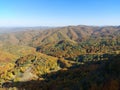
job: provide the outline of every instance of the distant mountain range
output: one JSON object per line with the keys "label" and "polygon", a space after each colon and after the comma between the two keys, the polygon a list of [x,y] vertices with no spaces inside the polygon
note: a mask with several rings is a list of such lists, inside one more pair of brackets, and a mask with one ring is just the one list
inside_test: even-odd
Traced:
{"label": "distant mountain range", "polygon": [[[52,28],[44,27],[38,28],[40,27],[33,28],[29,28],[11,29],[12,31],[16,30],[16,32],[12,32],[6,33],[0,35],[0,47],[7,47],[12,45],[13,46],[23,46],[32,47],[36,49],[36,50],[45,54],[57,57],[63,57],[66,59],[72,59],[79,56],[79,55],[84,54],[93,53],[91,54],[100,53],[106,53],[115,52],[119,53],[120,47],[120,27],[118,26],[108,26],[104,27],[92,26],[88,26],[80,25],[78,26],[72,26],[60,27]],[[111,48],[112,47],[114,48]]]}
{"label": "distant mountain range", "polygon": [[120,86],[120,70],[119,66],[120,60],[120,26],[106,26],[102,27],[96,26],[88,26],[81,25],[77,26],[54,27],[44,27],[10,28],[0,28],[1,33],[0,36],[0,89],[7,88],[19,90],[24,90],[22,89],[31,90],[87,90],[119,90]]}
{"label": "distant mountain range", "polygon": [[5,28],[0,30],[2,32],[4,32],[9,31],[13,33],[9,33],[0,35],[0,41],[6,43],[18,45],[25,45],[38,46],[42,44],[46,44],[55,42],[59,42],[61,40],[68,40],[70,41],[80,43],[78,42],[86,41],[90,39],[96,39],[94,40],[101,39],[119,39],[120,37],[120,27],[118,26],[112,26],[102,27],[86,26],[82,26],[78,25],[80,26],[72,26],[64,27],[52,28],[44,27],[38,28],[40,27],[32,28],[17,28],[5,29]]}
{"label": "distant mountain range", "polygon": [[53,27],[41,26],[36,27],[38,26],[34,27],[0,27],[0,33],[7,33],[20,31],[33,30],[41,30],[42,28],[42,30],[50,28],[54,28]]}

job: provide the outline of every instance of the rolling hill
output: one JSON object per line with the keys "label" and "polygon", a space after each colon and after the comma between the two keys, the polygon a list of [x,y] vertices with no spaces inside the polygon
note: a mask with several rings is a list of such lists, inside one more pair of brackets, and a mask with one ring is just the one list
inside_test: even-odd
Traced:
{"label": "rolling hill", "polygon": [[[71,26],[51,28],[29,28],[29,31],[25,28],[19,31],[19,30],[14,32],[2,33],[0,35],[0,67],[1,71],[0,72],[0,78],[1,88],[16,88],[21,90],[21,87],[26,90],[29,84],[29,90],[31,89],[32,90],[36,88],[36,90],[48,90],[53,87],[53,90],[57,90],[60,88],[65,88],[65,90],[70,90],[70,86],[72,90],[73,90],[71,84],[75,86],[76,90],[80,89],[81,90],[99,90],[103,89],[108,88],[107,84],[115,84],[117,89],[114,90],[119,90],[118,88],[119,80],[117,80],[116,76],[119,70],[119,65],[118,67],[117,61],[119,64],[120,52],[120,27],[118,26],[106,26],[102,27],[96,26],[85,26],[80,25],[76,26]],[[110,83],[104,81],[110,80]],[[110,69],[111,70],[113,74],[111,75]],[[69,81],[67,77],[67,75],[70,79]],[[39,87],[40,83],[42,85],[44,85]],[[79,85],[79,83],[81,85],[81,89]],[[115,64],[117,66],[114,68]],[[112,78],[112,76],[114,77],[116,78]],[[56,84],[55,86],[52,84]],[[116,87],[112,87],[110,88],[114,88]],[[109,90],[111,89],[107,89],[105,90]],[[81,84],[84,83],[85,85]],[[76,85],[74,83],[75,81]],[[36,87],[33,86],[36,85]],[[92,75],[95,74],[97,75]]]}
{"label": "rolling hill", "polygon": [[90,39],[96,39],[98,40],[105,39],[109,40],[114,39],[116,40],[117,38],[119,42],[120,35],[119,37],[120,31],[120,27],[116,26],[101,27],[85,26],[69,26],[67,27],[62,27],[54,28],[43,30],[42,29],[34,30],[23,31],[10,33],[0,35],[0,41],[6,43],[18,45],[23,45],[38,46],[42,44],[52,43],[55,42],[59,42],[61,40],[67,40],[71,41],[71,40],[75,42],[80,43],[86,41]]}

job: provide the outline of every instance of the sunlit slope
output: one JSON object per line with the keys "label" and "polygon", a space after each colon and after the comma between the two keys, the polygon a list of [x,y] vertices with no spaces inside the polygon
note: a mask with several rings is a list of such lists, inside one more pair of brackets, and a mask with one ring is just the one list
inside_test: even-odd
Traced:
{"label": "sunlit slope", "polygon": [[1,66],[4,62],[4,64],[7,63],[13,62],[17,59],[23,56],[25,56],[36,52],[36,49],[32,47],[27,46],[23,46],[11,45],[4,45],[4,47],[1,47],[0,50],[0,58]]}
{"label": "sunlit slope", "polygon": [[31,30],[27,31],[26,29],[26,31],[16,32],[5,34],[0,35],[0,41],[3,43],[11,44],[16,45],[27,45],[36,47],[37,46],[49,43],[57,42],[63,40],[68,40],[79,43],[84,42],[88,40],[91,40],[96,39],[95,43],[96,41],[97,43],[97,41],[105,39],[106,40],[118,40],[119,42],[120,38],[120,35],[119,37],[120,31],[120,27],[115,26],[101,27],[85,26],[69,26],[67,27],[60,27],[51,29],[43,30]]}
{"label": "sunlit slope", "polygon": [[11,63],[7,64],[3,65],[5,66],[0,66],[1,71],[0,72],[0,79],[1,77],[0,81],[1,83],[12,80],[13,81],[15,82],[20,81],[25,81],[32,80],[43,79],[42,75],[53,72],[57,71],[63,68],[67,68],[70,67],[75,64],[75,63],[71,61],[67,61],[63,59],[58,58],[50,56],[40,53],[39,53],[35,52],[37,53],[27,55],[23,57],[19,58],[15,61]]}

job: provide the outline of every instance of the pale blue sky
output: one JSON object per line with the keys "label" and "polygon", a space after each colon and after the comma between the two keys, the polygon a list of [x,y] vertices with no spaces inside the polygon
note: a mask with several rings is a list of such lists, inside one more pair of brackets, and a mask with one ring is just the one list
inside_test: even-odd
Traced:
{"label": "pale blue sky", "polygon": [[0,26],[58,26],[75,25],[119,25],[120,23],[120,0],[0,0]]}

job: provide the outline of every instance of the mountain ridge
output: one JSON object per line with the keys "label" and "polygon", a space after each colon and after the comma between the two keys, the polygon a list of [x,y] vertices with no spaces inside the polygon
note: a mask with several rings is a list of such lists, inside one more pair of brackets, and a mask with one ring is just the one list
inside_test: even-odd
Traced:
{"label": "mountain ridge", "polygon": [[13,33],[4,34],[0,35],[0,41],[3,42],[13,44],[29,45],[31,44],[33,46],[37,46],[37,44],[46,43],[54,42],[58,41],[57,42],[61,40],[66,39],[72,40],[78,42],[83,40],[83,41],[87,39],[96,37],[101,38],[107,37],[109,38],[111,37],[116,39],[118,37],[119,39],[120,35],[119,37],[120,29],[120,27],[116,26],[116,27],[111,26],[107,27],[101,27],[85,26],[67,26],[69,27],[64,27],[49,29],[43,31],[39,30],[25,31]]}

